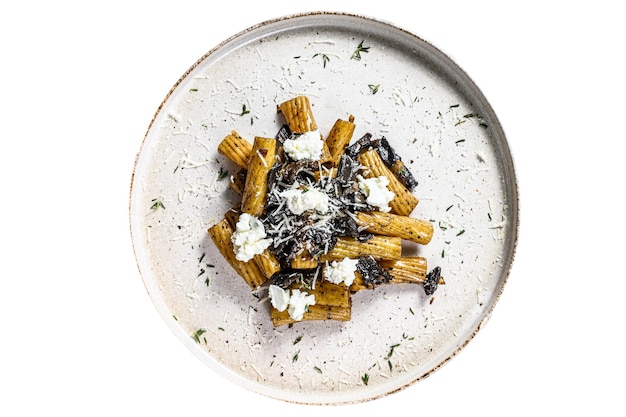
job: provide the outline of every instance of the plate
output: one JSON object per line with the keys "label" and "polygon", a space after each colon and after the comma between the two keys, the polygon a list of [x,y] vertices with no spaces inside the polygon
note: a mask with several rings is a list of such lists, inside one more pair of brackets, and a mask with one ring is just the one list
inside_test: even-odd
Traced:
{"label": "plate", "polygon": [[[502,127],[490,105],[472,79],[443,52],[414,34],[388,22],[353,14],[317,12],[282,17],[256,25],[227,39],[194,63],[170,89],[150,124],[137,157],[133,173],[130,197],[130,228],[138,268],[151,298],[170,329],[201,361],[223,377],[251,391],[283,401],[311,404],[346,404],[376,399],[407,387],[431,374],[462,350],[490,316],[506,282],[514,257],[518,227],[518,196],[513,162]],[[355,139],[366,133],[387,138],[420,183],[414,192],[421,201],[411,216],[429,220],[436,226],[432,242],[417,249],[431,267],[440,266],[446,282],[430,297],[417,285],[388,285],[354,294],[351,321],[304,322],[274,328],[269,318],[269,304],[261,289],[254,293],[221,257],[206,231],[240,200],[228,186],[228,177],[237,168],[216,151],[218,143],[234,129],[245,138],[275,135],[284,122],[276,105],[298,95],[308,95],[321,133],[327,133],[336,119],[355,116]]]}

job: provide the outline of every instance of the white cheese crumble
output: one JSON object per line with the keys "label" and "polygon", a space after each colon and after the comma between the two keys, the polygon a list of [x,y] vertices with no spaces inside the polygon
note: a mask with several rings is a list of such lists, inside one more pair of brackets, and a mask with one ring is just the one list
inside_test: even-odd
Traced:
{"label": "white cheese crumble", "polygon": [[364,179],[360,174],[357,178],[360,190],[366,195],[366,202],[371,205],[379,208],[383,212],[389,212],[391,209],[388,204],[395,198],[395,193],[389,190],[387,187],[389,180],[386,176],[382,176]]}
{"label": "white cheese crumble", "polygon": [[310,210],[315,210],[321,214],[328,212],[328,205],[329,199],[327,194],[314,188],[301,189],[299,188],[295,188],[284,191],[279,195],[285,199],[288,207],[293,214],[298,215]]}
{"label": "white cheese crumble", "polygon": [[314,160],[318,160],[321,158],[323,147],[323,142],[321,139],[320,132],[317,130],[306,132],[292,139],[285,140],[283,146],[284,150],[292,159],[297,160],[307,159]]}
{"label": "white cheese crumble", "polygon": [[345,258],[341,261],[334,261],[331,263],[326,265],[324,269],[325,278],[326,280],[335,284],[339,284],[343,282],[346,286],[350,286],[353,282],[355,277],[356,268],[358,261],[355,259]]}
{"label": "white cheese crumble", "polygon": [[266,239],[266,234],[264,226],[258,218],[246,213],[242,213],[239,217],[238,221],[236,225],[236,229],[231,238],[234,246],[234,250],[237,260],[244,262],[248,261],[256,255],[264,252],[270,246],[272,239]]}
{"label": "white cheese crumble", "polygon": [[272,306],[281,312],[288,308],[289,301],[289,290],[285,290],[280,287],[276,285],[271,284],[268,289],[268,294],[271,301]]}
{"label": "white cheese crumble", "polygon": [[278,286],[271,284],[268,289],[268,293],[272,306],[279,311],[284,311],[286,308],[291,318],[297,321],[302,320],[304,313],[307,311],[307,307],[315,304],[315,296],[306,292],[303,292],[298,289],[291,290],[287,289],[283,289]]}
{"label": "white cheese crumble", "polygon": [[288,311],[291,318],[297,321],[302,320],[304,313],[309,305],[315,305],[315,295],[310,295],[306,292],[302,292],[297,289],[291,290],[291,295],[289,300],[289,304]]}

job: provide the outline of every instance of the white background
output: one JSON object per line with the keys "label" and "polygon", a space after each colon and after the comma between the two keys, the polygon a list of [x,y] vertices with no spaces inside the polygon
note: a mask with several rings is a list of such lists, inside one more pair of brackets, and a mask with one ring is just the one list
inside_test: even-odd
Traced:
{"label": "white background", "polygon": [[[413,2],[411,11],[399,1],[318,1],[314,3],[281,1],[111,2],[14,2],[0,6],[0,123],[1,239],[0,288],[0,415],[169,415],[190,416],[215,415],[219,410],[240,415],[299,415],[378,415],[385,413],[416,415],[567,415],[575,412],[599,415],[624,415],[623,376],[626,369],[621,343],[625,309],[624,228],[624,114],[626,101],[623,14],[609,2],[503,2],[467,1]],[[135,263],[129,232],[128,195],[134,160],[153,114],[173,84],[198,58],[226,38],[266,19],[313,10],[346,11],[391,22],[415,33],[446,52],[475,80],[494,108],[506,132],[516,164],[521,200],[521,227],[517,254],[509,281],[489,323],[459,355],[427,379],[400,392],[372,402],[326,409],[283,403],[244,390],[202,365],[166,327],[147,295]]]}

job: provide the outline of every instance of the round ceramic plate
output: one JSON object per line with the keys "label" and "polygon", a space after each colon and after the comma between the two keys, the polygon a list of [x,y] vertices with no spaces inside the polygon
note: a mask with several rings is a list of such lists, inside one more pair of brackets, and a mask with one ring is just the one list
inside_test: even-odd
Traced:
{"label": "round ceramic plate", "polygon": [[[407,387],[442,366],[468,343],[489,317],[505,284],[514,255],[518,224],[518,198],[513,164],[504,133],[490,105],[470,78],[446,55],[414,34],[386,22],[360,16],[337,13],[310,13],[269,20],[231,37],[199,59],[175,84],[154,116],[136,160],[130,196],[131,233],[138,266],[150,296],[169,327],[199,359],[221,375],[254,392],[285,401],[314,404],[338,404],[372,400]],[[431,243],[412,249],[428,260],[429,270],[439,265],[446,282],[428,297],[421,285],[389,285],[353,294],[351,321],[302,322],[275,328],[269,318],[269,304],[262,289],[253,293],[221,256],[206,231],[241,200],[228,186],[228,177],[238,169],[215,149],[221,140],[233,130],[251,141],[256,136],[273,137],[284,122],[276,105],[298,95],[309,96],[320,131],[326,135],[336,120],[355,116],[354,140],[366,133],[387,138],[420,183],[414,192],[420,201],[411,216],[431,221],[436,228]]]}

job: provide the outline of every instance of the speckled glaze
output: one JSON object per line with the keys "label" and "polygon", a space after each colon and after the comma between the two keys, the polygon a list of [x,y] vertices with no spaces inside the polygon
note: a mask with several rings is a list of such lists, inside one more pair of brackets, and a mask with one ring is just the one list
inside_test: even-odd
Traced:
{"label": "speckled glaze", "polygon": [[[252,391],[284,401],[312,404],[344,404],[375,399],[409,386],[445,364],[465,346],[489,318],[505,284],[514,256],[518,226],[518,197],[513,163],[502,128],[489,104],[469,77],[442,52],[413,34],[392,24],[361,16],[323,12],[289,16],[259,24],[226,40],[193,64],[168,93],[150,125],[137,158],[131,185],[130,206],[131,234],[138,266],[148,291],[162,317],[180,340],[204,363],[223,376]],[[237,168],[216,151],[218,143],[234,129],[250,141],[256,136],[274,136],[283,121],[276,104],[300,94],[309,95],[320,131],[326,135],[336,119],[355,115],[355,140],[367,132],[388,138],[420,183],[414,192],[421,201],[411,216],[433,221],[435,236],[427,246],[406,245],[405,251],[427,257],[430,268],[440,266],[446,283],[430,298],[418,284],[385,286],[354,294],[351,322],[303,322],[290,327],[273,328],[264,289],[253,293],[218,253],[206,230],[239,202],[239,196],[229,190],[226,179],[219,180],[220,169],[234,173]],[[361,41],[370,48],[355,60],[352,55]]]}

